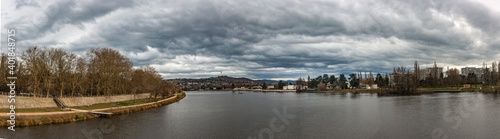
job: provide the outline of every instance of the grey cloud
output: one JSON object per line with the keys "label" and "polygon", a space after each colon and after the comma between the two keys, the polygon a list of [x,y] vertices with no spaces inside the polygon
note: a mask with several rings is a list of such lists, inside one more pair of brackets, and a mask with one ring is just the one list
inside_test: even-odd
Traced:
{"label": "grey cloud", "polygon": [[[32,17],[28,17],[20,21],[16,21],[10,22],[5,26],[15,26],[19,28],[22,34],[20,37],[23,40],[35,39],[44,37],[48,34],[58,32],[65,25],[73,25],[78,27],[84,29],[83,23],[91,22],[95,22],[96,18],[98,18],[118,9],[133,6],[134,2],[131,0],[117,0],[101,1],[97,0],[81,1],[62,0],[50,3],[48,7],[40,8],[41,12],[33,13]],[[28,0],[29,1],[16,1],[16,7],[39,5],[36,2]]]}
{"label": "grey cloud", "polygon": [[[489,61],[490,56],[494,56],[498,47],[499,14],[474,1],[461,0],[457,1],[452,0],[436,1],[432,0],[412,1],[400,0],[322,1],[267,1],[263,0],[251,1],[235,0],[237,1],[174,0],[170,1],[150,1],[146,2],[118,1],[105,2],[97,1],[87,1],[83,2],[67,1],[56,2],[47,8],[43,22],[35,23],[31,29],[36,34],[25,39],[36,39],[56,31],[65,25],[79,26],[83,30],[88,30],[89,34],[70,44],[70,51],[83,51],[93,47],[114,47],[125,53],[138,66],[153,64],[161,68],[160,72],[170,76],[183,76],[198,75],[202,76],[217,75],[214,71],[221,70],[235,71],[232,75],[250,76],[255,78],[274,77],[299,77],[307,74],[318,75],[324,73],[345,73],[360,71],[388,72],[395,66],[409,66],[416,60],[426,63],[437,61],[459,65],[465,62]],[[224,59],[220,61],[209,61],[187,60],[193,63],[179,63],[178,56],[197,56]],[[140,56],[136,53],[148,54],[155,49],[155,56]],[[95,24],[92,29],[87,29],[84,23]]]}
{"label": "grey cloud", "polygon": [[33,0],[16,0],[15,3],[16,3],[15,5],[16,9],[20,9],[19,8],[27,6],[38,7],[40,6],[38,3]]}

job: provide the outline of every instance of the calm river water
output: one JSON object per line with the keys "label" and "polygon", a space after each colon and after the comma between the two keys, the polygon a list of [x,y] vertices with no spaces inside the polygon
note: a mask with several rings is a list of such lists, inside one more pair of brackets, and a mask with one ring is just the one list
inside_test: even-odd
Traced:
{"label": "calm river water", "polygon": [[372,94],[349,94],[298,93],[214,92],[187,92],[187,97],[179,102],[158,108],[109,118],[103,118],[71,123],[17,128],[15,132],[10,132],[7,128],[0,130],[0,138],[114,138],[118,139],[127,138],[191,138],[198,139],[213,138],[217,139],[256,138],[371,138],[418,138],[500,138],[500,95],[476,93],[445,93],[415,96],[382,97]]}

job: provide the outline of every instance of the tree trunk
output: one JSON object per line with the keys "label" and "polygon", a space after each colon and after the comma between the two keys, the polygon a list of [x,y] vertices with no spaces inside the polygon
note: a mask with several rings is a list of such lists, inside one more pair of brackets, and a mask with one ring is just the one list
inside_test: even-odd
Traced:
{"label": "tree trunk", "polygon": [[74,97],[74,93],[76,89],[76,87],[74,85],[71,90],[71,97]]}
{"label": "tree trunk", "polygon": [[64,83],[61,83],[60,94],[59,96],[62,97],[63,96],[64,88]]}

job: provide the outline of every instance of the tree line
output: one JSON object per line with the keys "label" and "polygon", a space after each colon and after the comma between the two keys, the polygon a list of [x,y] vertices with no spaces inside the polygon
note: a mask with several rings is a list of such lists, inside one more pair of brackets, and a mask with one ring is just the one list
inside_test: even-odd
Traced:
{"label": "tree line", "polygon": [[[437,66],[436,62],[434,62],[434,66],[425,70],[431,70],[424,73],[421,72],[420,66],[416,60],[412,69],[405,67],[395,67],[391,73],[384,76],[379,73],[374,77],[370,71],[369,75],[359,73],[351,73],[347,79],[345,74],[340,74],[338,78],[334,75],[323,74],[314,78],[308,76],[307,81],[308,88],[316,88],[319,90],[326,90],[326,86],[327,84],[340,88],[338,89],[360,88],[360,84],[372,85],[375,84],[381,88],[388,88],[399,94],[408,94],[415,93],[418,87],[433,87],[456,86],[460,86],[464,84],[500,85],[500,62],[492,62],[490,67],[488,64],[484,63],[481,69],[482,75],[477,75],[474,73],[469,73],[466,75],[461,75],[458,69],[454,68],[448,69],[443,72],[441,68]],[[347,83],[350,83],[350,88],[348,88]]]}
{"label": "tree line", "polygon": [[[386,87],[389,85],[389,81],[387,73],[385,76],[379,73],[377,73],[376,77],[373,77],[373,76],[370,71],[370,75],[366,75],[365,74],[366,78],[361,78],[364,76],[360,73],[352,73],[348,75],[349,77],[348,76],[347,78],[345,74],[339,74],[338,78],[334,75],[323,74],[321,77],[321,75],[316,77],[317,78],[311,78],[309,75],[307,78],[307,84],[308,88],[316,88],[320,90],[325,90],[327,89],[327,85],[329,85],[333,87],[338,87],[338,89],[349,89],[358,88],[361,83],[370,85],[377,84],[378,87]],[[349,84],[351,86],[348,86],[348,82]]]}
{"label": "tree line", "polygon": [[[106,96],[128,94],[147,93],[151,93],[155,98],[159,96],[168,96],[175,92],[179,91],[174,84],[170,83],[164,81],[159,73],[152,66],[146,66],[138,68],[133,68],[131,60],[121,54],[116,50],[109,48],[98,48],[88,50],[84,56],[78,56],[73,53],[69,53],[61,48],[40,48],[35,46],[28,49],[20,54],[20,58],[15,68],[16,84],[17,92],[23,92],[34,97],[44,97],[57,96],[61,97],[92,96]],[[0,91],[9,91],[6,78],[8,75],[6,66],[7,56],[2,53],[0,61],[0,76],[1,80]]]}
{"label": "tree line", "polygon": [[500,82],[500,71],[498,68],[500,65],[500,63],[493,62],[489,68],[486,63],[483,63],[483,67],[480,69],[483,75],[477,75],[474,73],[468,73],[465,75],[460,74],[459,70],[455,68],[448,69],[444,72],[440,72],[436,62],[434,62],[434,66],[431,68],[431,72],[424,78],[420,78],[421,75],[419,66],[417,61],[415,61],[414,72],[413,72],[418,80],[414,83],[419,86],[428,87],[451,86],[459,86],[463,84],[473,84],[494,85],[498,85]]}
{"label": "tree line", "polygon": [[425,75],[423,74],[417,61],[415,61],[414,65],[414,69],[415,70],[411,71],[405,67],[400,67],[394,68],[393,73],[390,75],[393,76],[393,80],[391,83],[390,87],[393,88],[395,93],[402,94],[411,94],[416,92],[418,87],[437,87],[456,86],[460,86],[464,84],[473,84],[492,85],[496,85],[500,84],[500,69],[497,67],[500,67],[500,61],[497,65],[497,62],[493,62],[489,68],[486,63],[483,63],[483,66],[480,70],[482,74],[477,76],[474,72],[464,75],[460,74],[459,70],[455,68],[448,69],[443,72],[437,65],[435,61],[434,64],[429,70],[431,71]]}

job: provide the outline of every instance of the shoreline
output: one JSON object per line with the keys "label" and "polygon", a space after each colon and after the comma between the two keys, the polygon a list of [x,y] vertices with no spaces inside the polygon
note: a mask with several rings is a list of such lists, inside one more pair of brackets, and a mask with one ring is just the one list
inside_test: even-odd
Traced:
{"label": "shoreline", "polygon": [[[80,121],[101,117],[99,115],[93,114],[89,112],[111,112],[112,116],[144,110],[148,109],[155,108],[177,102],[187,96],[183,91],[181,95],[175,94],[174,96],[153,102],[135,105],[114,107],[88,110],[88,112],[78,111],[69,111],[47,112],[20,113],[15,114],[16,117],[15,122],[16,120],[15,126],[18,127],[31,126],[53,124],[64,123]],[[8,112],[0,114],[0,119],[4,119],[0,123],[0,127],[5,127],[12,126],[7,121],[9,118]]]}
{"label": "shoreline", "polygon": [[[211,91],[218,91],[237,92],[241,91],[258,92],[263,92],[290,93],[367,93],[371,94],[388,95],[394,95],[396,94],[391,94],[389,89],[382,88],[382,89],[378,88],[380,89],[334,89],[322,91],[317,90],[313,90],[303,91],[299,92],[295,90],[254,90],[250,89],[240,90],[208,90]],[[456,90],[452,89],[432,88],[419,88],[415,93],[411,94],[398,94],[401,95],[419,95],[424,94],[445,93],[454,93],[467,92],[488,93],[500,93],[500,90],[494,89],[495,90],[487,89],[464,89]]]}
{"label": "shoreline", "polygon": [[294,92],[295,94],[296,90],[265,90],[267,89],[257,90],[248,89],[246,90],[226,90],[229,91],[234,91],[232,92],[240,91],[244,91],[259,92],[281,92],[279,93],[284,92]]}

